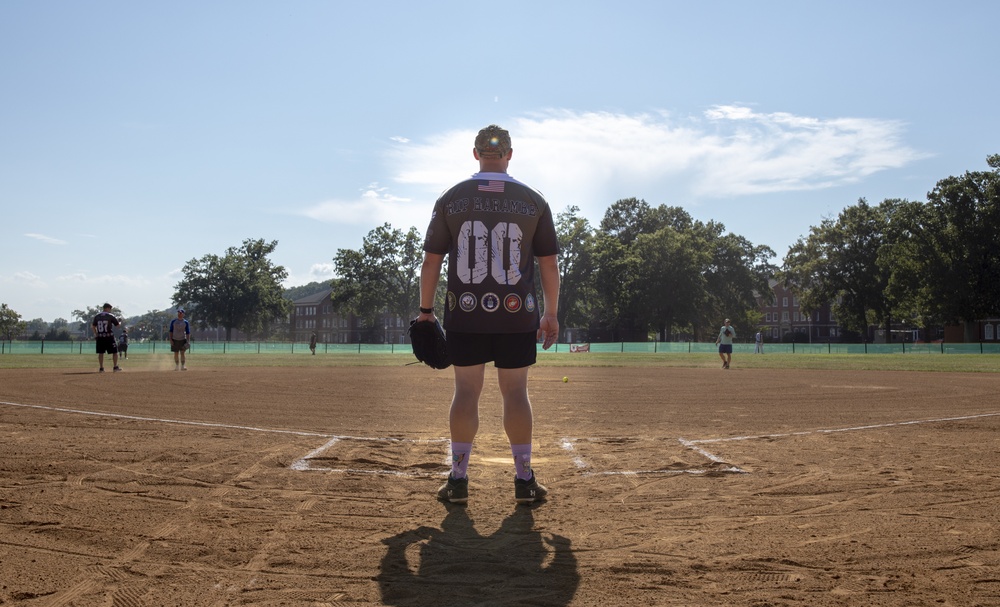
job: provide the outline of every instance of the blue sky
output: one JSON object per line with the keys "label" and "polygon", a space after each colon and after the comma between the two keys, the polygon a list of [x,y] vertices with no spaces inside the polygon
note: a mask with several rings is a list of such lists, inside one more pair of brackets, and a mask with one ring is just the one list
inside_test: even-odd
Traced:
{"label": "blue sky", "polygon": [[72,311],[110,301],[130,316],[168,307],[184,263],[258,237],[279,242],[272,260],[289,270],[288,287],[331,278],[337,249],[359,249],[363,236],[383,222],[424,232],[432,203],[442,190],[478,169],[470,153],[476,130],[492,122],[510,129],[515,150],[509,173],[543,192],[556,212],[576,204],[596,227],[608,206],[622,197],[682,207],[697,219],[721,221],[728,230],[776,250],[778,264],[799,236],[863,197],[876,204],[889,197],[922,200],[941,178],[986,168],[985,156],[1000,152],[995,65],[1000,2],[772,2],[570,1],[486,3],[450,2],[75,2],[11,0],[0,4],[0,204],[3,210],[0,299],[27,319],[71,318]]}

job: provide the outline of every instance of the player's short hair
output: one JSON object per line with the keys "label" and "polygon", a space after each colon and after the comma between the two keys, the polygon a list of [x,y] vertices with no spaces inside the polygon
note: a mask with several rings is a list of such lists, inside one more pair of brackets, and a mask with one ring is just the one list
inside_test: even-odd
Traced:
{"label": "player's short hair", "polygon": [[104,303],[102,307],[104,310],[112,309],[113,306],[109,303]]}
{"label": "player's short hair", "polygon": [[475,140],[475,148],[481,157],[494,158],[501,158],[506,156],[511,149],[511,143],[510,136],[508,131],[494,124],[492,124],[480,130]]}

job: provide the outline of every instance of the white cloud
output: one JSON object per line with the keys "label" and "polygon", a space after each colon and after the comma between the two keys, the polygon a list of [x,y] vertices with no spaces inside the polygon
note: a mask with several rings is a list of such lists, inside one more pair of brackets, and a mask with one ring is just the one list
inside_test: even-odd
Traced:
{"label": "white cloud", "polygon": [[30,272],[24,271],[20,271],[13,274],[13,282],[23,286],[40,287],[45,287],[46,285],[42,278]]}
{"label": "white cloud", "polygon": [[309,274],[313,282],[314,281],[323,281],[332,279],[335,275],[335,267],[333,263],[316,263],[311,266],[309,270]]}
{"label": "white cloud", "polygon": [[140,276],[116,275],[88,275],[82,272],[77,272],[71,274],[59,276],[56,280],[60,282],[75,283],[86,283],[89,285],[110,285],[133,288],[139,288],[148,286],[152,284],[150,280]]}
{"label": "white cloud", "polygon": [[25,233],[24,236],[26,237],[35,239],[48,244],[59,245],[65,245],[69,244],[66,241],[45,235],[36,233]]}
{"label": "white cloud", "polygon": [[302,215],[325,223],[358,225],[368,227],[388,223],[405,230],[410,226],[424,226],[429,218],[429,206],[426,202],[414,203],[411,199],[390,194],[388,188],[372,183],[360,190],[358,197],[352,200],[333,200],[325,201],[299,211]]}
{"label": "white cloud", "polygon": [[[779,112],[761,113],[740,105],[718,105],[697,116],[678,119],[665,112],[629,115],[620,113],[555,110],[515,119],[505,125],[511,131],[513,152],[510,174],[541,190],[557,210],[576,203],[587,214],[598,217],[614,200],[635,196],[656,204],[688,205],[708,200],[768,193],[822,189],[853,183],[880,171],[899,168],[926,156],[903,144],[904,125],[898,121],[858,118],[825,119]],[[476,129],[443,132],[389,153],[389,161],[398,168],[393,179],[403,187],[415,189],[423,199],[433,200],[442,190],[478,169],[471,152]]]}

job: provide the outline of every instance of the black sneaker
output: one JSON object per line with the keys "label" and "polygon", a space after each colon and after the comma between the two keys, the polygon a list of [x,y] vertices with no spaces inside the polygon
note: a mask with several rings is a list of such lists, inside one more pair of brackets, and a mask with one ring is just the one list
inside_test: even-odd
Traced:
{"label": "black sneaker", "polygon": [[120,366],[116,366],[113,368],[113,372],[118,372],[122,371],[122,368]]}
{"label": "black sneaker", "polygon": [[106,372],[105,371],[105,370],[102,366],[100,369],[99,367],[99,372],[102,373]]}
{"label": "black sneaker", "polygon": [[543,500],[549,491],[546,488],[537,482],[533,473],[529,480],[523,480],[515,477],[515,501],[520,504],[530,504],[537,500]]}
{"label": "black sneaker", "polygon": [[456,479],[449,475],[447,482],[438,489],[437,495],[440,500],[458,504],[465,504],[468,500],[468,478]]}

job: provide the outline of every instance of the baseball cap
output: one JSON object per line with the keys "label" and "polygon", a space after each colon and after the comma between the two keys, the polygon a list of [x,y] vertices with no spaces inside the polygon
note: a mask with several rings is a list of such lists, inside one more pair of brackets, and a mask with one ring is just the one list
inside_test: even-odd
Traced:
{"label": "baseball cap", "polygon": [[182,308],[180,308],[176,311],[179,313],[185,313],[185,310]]}
{"label": "baseball cap", "polygon": [[494,124],[492,124],[480,130],[475,140],[475,147],[481,156],[490,157],[504,157],[511,149],[511,141],[508,131]]}

